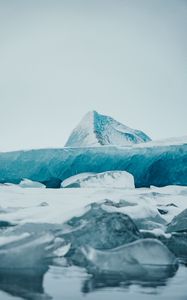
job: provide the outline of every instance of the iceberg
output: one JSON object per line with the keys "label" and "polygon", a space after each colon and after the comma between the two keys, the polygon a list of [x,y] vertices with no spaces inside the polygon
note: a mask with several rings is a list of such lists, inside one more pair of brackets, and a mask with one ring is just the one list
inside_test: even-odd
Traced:
{"label": "iceberg", "polygon": [[141,131],[133,129],[124,125],[119,122],[108,116],[102,115],[95,111],[91,111],[86,114],[82,120],[78,125],[73,131],[70,136],[65,146],[66,147],[84,147],[95,146],[112,145],[125,146],[149,141],[151,140],[146,134]]}
{"label": "iceberg", "polygon": [[129,173],[125,171],[107,171],[109,172],[95,173],[84,173],[73,176],[67,179],[62,182],[61,187],[66,188],[75,187],[88,188],[103,187],[124,188],[134,188],[134,180],[133,176]]}

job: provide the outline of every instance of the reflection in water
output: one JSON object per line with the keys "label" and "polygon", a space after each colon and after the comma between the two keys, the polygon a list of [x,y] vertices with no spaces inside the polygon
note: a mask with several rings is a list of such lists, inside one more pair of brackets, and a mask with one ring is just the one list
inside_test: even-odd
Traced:
{"label": "reflection in water", "polygon": [[[60,266],[56,268],[54,274],[50,272],[51,268],[46,265],[38,269],[0,269],[0,290],[10,294],[12,296],[16,296],[26,300],[47,300],[51,299],[56,300],[69,298],[70,294],[72,295],[72,289],[77,281],[79,282],[78,286],[79,292],[74,289],[75,299],[84,299],[83,295],[80,293],[87,294],[97,291],[103,291],[107,288],[116,288],[120,287],[125,292],[127,292],[131,285],[135,284],[145,288],[153,288],[167,286],[168,284],[168,279],[174,276],[177,270],[177,269],[171,266],[156,266],[143,266],[135,265],[122,273],[102,273],[94,272],[90,270],[86,270],[88,275],[84,279],[84,283],[82,275],[83,269],[79,268],[75,269]],[[51,286],[45,285],[47,280],[44,280],[44,275],[46,274],[48,278],[47,283]],[[51,294],[49,295],[45,292],[46,290]],[[59,274],[61,275],[59,280]],[[57,288],[59,292],[56,292]]]}
{"label": "reflection in water", "polygon": [[145,265],[147,266],[143,266],[137,265],[128,266],[127,270],[122,273],[117,273],[101,272],[103,273],[95,272],[90,272],[91,277],[84,282],[82,289],[82,293],[87,293],[92,292],[99,289],[110,287],[119,287],[128,288],[130,285],[135,283],[145,287],[157,287],[166,285],[168,279],[174,276],[178,268],[173,266],[151,266]]}
{"label": "reflection in water", "polygon": [[52,299],[51,297],[45,294],[43,287],[43,281],[44,275],[47,271],[48,269],[47,265],[37,269],[0,269],[0,290],[10,294],[10,295],[20,297],[24,299],[31,300],[38,300],[42,299],[43,300],[47,300]]}

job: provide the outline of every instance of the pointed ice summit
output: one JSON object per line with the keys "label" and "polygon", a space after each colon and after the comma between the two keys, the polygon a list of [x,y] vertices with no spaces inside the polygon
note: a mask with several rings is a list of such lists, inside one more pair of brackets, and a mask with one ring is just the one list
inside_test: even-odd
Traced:
{"label": "pointed ice summit", "polygon": [[65,146],[66,147],[87,147],[109,145],[124,146],[128,146],[134,144],[145,142],[147,142],[151,140],[146,134],[141,131],[130,128],[117,121],[111,117],[99,114],[95,111],[91,111],[86,114],[78,125],[73,131],[70,136]]}

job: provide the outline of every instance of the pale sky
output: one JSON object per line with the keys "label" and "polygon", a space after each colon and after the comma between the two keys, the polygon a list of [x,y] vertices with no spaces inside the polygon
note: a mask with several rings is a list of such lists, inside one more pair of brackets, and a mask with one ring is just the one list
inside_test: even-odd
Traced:
{"label": "pale sky", "polygon": [[20,149],[52,147],[63,147],[71,131],[87,111],[94,110],[109,115],[128,126],[142,130],[153,139],[160,139],[170,137],[187,135],[187,32],[187,0],[42,0],[0,0],[0,151]]}

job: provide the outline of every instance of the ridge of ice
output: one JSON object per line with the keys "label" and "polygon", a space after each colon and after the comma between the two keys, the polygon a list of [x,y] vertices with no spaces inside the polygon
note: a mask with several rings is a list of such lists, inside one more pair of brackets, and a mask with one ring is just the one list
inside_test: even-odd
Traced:
{"label": "ridge of ice", "polygon": [[139,130],[133,129],[129,127],[122,124],[111,117],[104,115],[100,114],[95,111],[91,111],[86,114],[76,128],[72,132],[67,142],[66,143],[65,147],[81,147],[111,145],[126,146],[149,141],[151,140],[146,134]]}
{"label": "ridge of ice", "polygon": [[101,250],[95,249],[89,246],[82,247],[82,252],[90,262],[100,270],[104,271],[123,272],[127,267],[127,265],[132,265],[136,264],[145,265],[176,265],[177,263],[176,257],[173,255],[163,243],[155,239],[151,239],[147,238],[148,239],[141,239],[119,247],[107,250]]}

